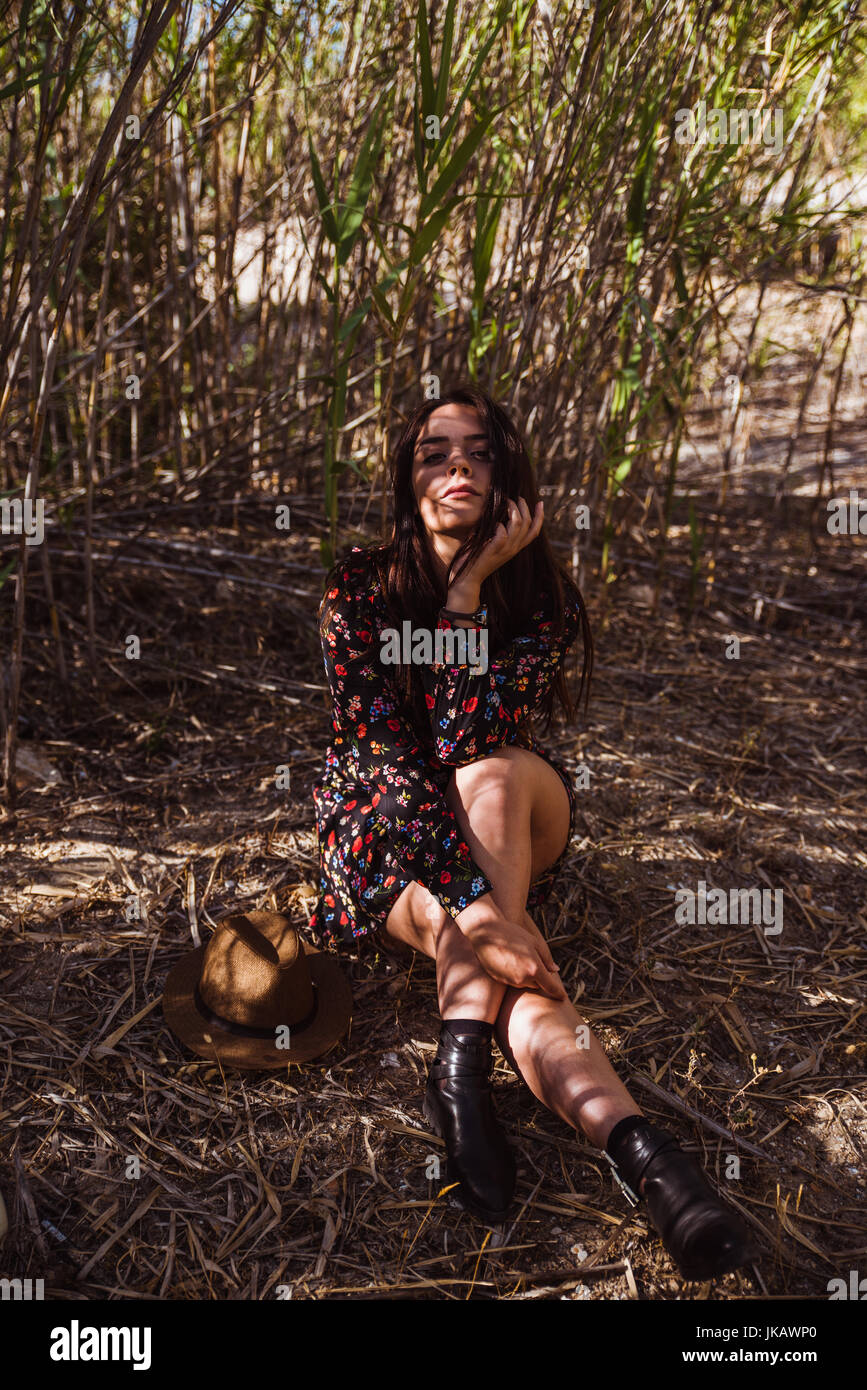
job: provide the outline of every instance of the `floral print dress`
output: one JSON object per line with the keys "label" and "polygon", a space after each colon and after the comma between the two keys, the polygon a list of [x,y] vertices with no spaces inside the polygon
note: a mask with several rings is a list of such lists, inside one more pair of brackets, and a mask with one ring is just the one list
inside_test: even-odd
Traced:
{"label": "floral print dress", "polygon": [[[525,747],[545,758],[561,776],[570,800],[570,841],[575,825],[576,795],[567,767],[540,746],[527,721],[549,689],[560,663],[580,631],[580,599],[574,586],[565,585],[566,636],[554,639],[552,616],[541,597],[528,631],[490,656],[484,675],[452,662],[419,665],[430,721],[429,729],[418,729],[390,666],[380,661],[383,628],[394,628],[372,560],[362,547],[357,547],[332,570],[326,598],[337,602],[321,623],[323,659],[333,703],[332,730],[324,774],[313,787],[320,865],[320,891],[308,925],[321,943],[346,942],[383,927],[390,910],[408,882],[419,880],[452,916],[493,888],[477,865],[444,795],[455,768],[479,759],[507,743]],[[545,899],[565,857],[566,849],[555,864],[531,884],[526,908],[531,911]],[[446,618],[439,619],[441,629],[452,627]]]}

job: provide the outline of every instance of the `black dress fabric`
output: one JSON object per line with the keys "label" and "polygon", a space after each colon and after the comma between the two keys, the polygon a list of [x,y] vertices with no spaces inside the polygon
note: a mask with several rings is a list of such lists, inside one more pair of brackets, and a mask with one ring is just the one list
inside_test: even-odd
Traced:
{"label": "black dress fabric", "polygon": [[[320,866],[320,890],[308,925],[319,942],[352,942],[361,935],[383,928],[391,908],[409,881],[419,880],[452,916],[493,888],[474,860],[444,794],[455,768],[483,758],[502,745],[524,746],[547,760],[562,778],[570,800],[570,840],[575,827],[576,793],[567,766],[544,749],[529,727],[529,719],[547,693],[564,656],[580,632],[580,599],[574,586],[565,584],[566,635],[555,638],[549,602],[542,595],[525,632],[489,656],[485,674],[451,662],[419,665],[430,726],[419,729],[389,666],[380,660],[383,628],[394,628],[369,551],[357,547],[331,571],[326,597],[337,601],[320,626],[324,665],[333,703],[332,732],[324,772],[313,788]],[[547,897],[565,856],[567,851],[530,887],[526,906],[530,912]],[[453,625],[441,617],[438,626],[447,630]]]}

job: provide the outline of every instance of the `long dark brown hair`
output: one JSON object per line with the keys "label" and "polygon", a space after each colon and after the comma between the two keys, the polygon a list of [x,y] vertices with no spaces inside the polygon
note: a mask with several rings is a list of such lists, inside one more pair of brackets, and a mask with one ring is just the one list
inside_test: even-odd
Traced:
{"label": "long dark brown hair", "polygon": [[[431,412],[451,402],[475,408],[482,420],[491,455],[491,480],[480,521],[456,552],[451,568],[451,583],[475,560],[500,523],[508,524],[508,499],[525,498],[532,515],[539,499],[532,468],[522,436],[506,410],[480,388],[470,383],[420,404],[407,419],[389,463],[389,481],[393,498],[393,525],[391,541],[367,551],[377,571],[383,595],[396,627],[408,617],[414,627],[437,628],[438,610],[446,603],[447,587],[438,580],[431,565],[426,533],[413,490],[413,464],[418,435]],[[555,635],[562,636],[564,629],[564,590],[570,588],[579,601],[583,654],[578,703],[584,690],[586,711],[593,660],[593,644],[585,605],[579,590],[552,551],[543,527],[534,540],[482,582],[479,601],[487,605],[489,656],[495,656],[517,633],[526,632],[542,591],[550,594]],[[429,721],[417,669],[410,663],[391,668],[420,728]],[[574,722],[576,707],[569,694],[562,663],[542,708],[546,733],[552,720],[554,695],[558,696],[569,722]]]}

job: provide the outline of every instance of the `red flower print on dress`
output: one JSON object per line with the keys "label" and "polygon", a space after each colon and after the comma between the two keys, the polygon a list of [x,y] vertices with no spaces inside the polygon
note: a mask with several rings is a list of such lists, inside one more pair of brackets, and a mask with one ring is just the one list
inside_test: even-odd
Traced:
{"label": "red flower print on dress", "polygon": [[349,941],[381,922],[384,904],[406,882],[421,875],[455,911],[490,886],[445,799],[446,784],[454,769],[487,754],[505,741],[536,749],[531,720],[549,690],[564,652],[580,633],[580,605],[573,595],[562,636],[554,643],[551,603],[539,601],[526,624],[492,661],[487,680],[471,681],[448,663],[421,669],[423,703],[418,718],[395,681],[373,656],[386,610],[374,560],[355,545],[352,556],[336,568],[319,629],[332,702],[331,738],[322,785],[314,792],[321,849],[321,896],[315,918],[321,942]]}

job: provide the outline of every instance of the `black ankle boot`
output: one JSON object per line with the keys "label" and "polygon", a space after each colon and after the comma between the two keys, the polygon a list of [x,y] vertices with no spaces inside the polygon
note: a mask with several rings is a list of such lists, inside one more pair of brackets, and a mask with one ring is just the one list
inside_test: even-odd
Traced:
{"label": "black ankle boot", "polygon": [[[696,1160],[683,1151],[675,1137],[660,1127],[649,1124],[632,1129],[617,1145],[618,1162],[603,1151],[624,1194],[633,1205],[645,1199],[650,1219],[684,1278],[691,1280],[708,1280],[732,1271],[757,1258],[760,1252],[739,1215],[712,1190]],[[642,1177],[645,1181],[644,1192],[638,1195]]]}
{"label": "black ankle boot", "polygon": [[517,1172],[514,1156],[496,1115],[491,1092],[492,1057],[490,1040],[481,1035],[452,1035],[445,1028],[440,1036],[437,1053],[429,1073],[422,1111],[434,1132],[445,1141],[447,1158],[447,1181],[461,1184],[454,1192],[465,1208],[484,1221],[497,1225],[505,1219],[514,1194]]}

